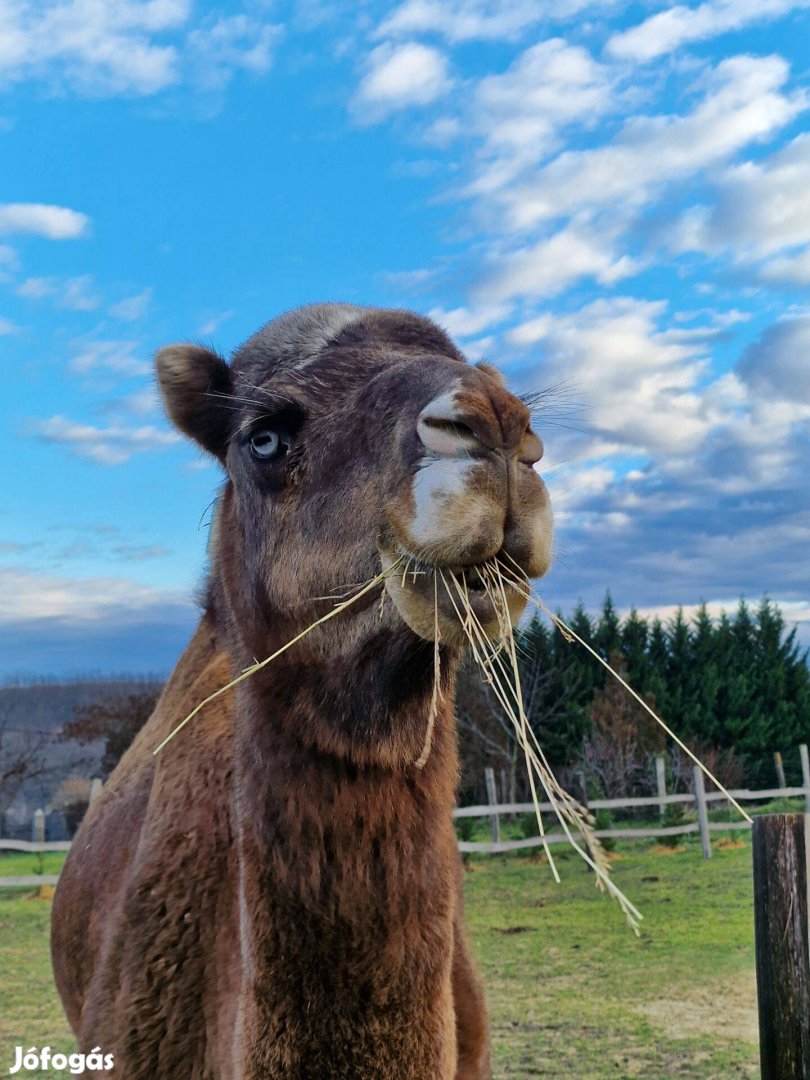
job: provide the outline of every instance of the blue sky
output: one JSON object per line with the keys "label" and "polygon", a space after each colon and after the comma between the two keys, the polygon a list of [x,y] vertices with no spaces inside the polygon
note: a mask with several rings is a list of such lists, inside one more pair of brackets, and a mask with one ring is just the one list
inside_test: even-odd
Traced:
{"label": "blue sky", "polygon": [[810,643],[810,303],[810,4],[776,0],[710,0],[695,7],[537,0],[407,0],[403,3],[203,3],[190,0],[5,0],[0,5],[0,352],[7,388],[0,401],[4,496],[0,505],[0,672],[168,671],[194,623],[193,595],[204,565],[207,511],[219,472],[169,430],[153,390],[150,356],[168,341],[199,338],[228,353],[263,322],[297,303],[326,299],[411,308],[434,315],[467,350],[502,366],[518,389],[558,386],[539,422],[547,445],[545,468],[557,511],[558,561],[542,588],[551,604],[597,606],[609,587],[619,605],[664,614],[706,599],[714,610],[768,593]]}

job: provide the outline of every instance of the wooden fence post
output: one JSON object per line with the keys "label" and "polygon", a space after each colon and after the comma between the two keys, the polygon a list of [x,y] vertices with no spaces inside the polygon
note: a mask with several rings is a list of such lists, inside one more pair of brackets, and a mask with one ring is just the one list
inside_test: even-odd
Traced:
{"label": "wooden fence post", "polygon": [[777,774],[778,782],[780,788],[786,788],[787,786],[784,769],[782,757],[781,753],[777,751],[774,754],[774,760]]}
{"label": "wooden fence post", "polygon": [[512,801],[510,798],[509,775],[507,768],[501,768],[500,772],[501,800],[504,803],[508,803]]}
{"label": "wooden fence post", "polygon": [[32,826],[32,839],[34,843],[45,843],[45,817],[44,810],[40,808],[34,812]]}
{"label": "wooden fence post", "polygon": [[[667,793],[666,788],[666,766],[664,754],[658,754],[655,758],[655,762],[657,789],[659,797],[665,798]],[[659,813],[662,820],[666,817],[666,804],[662,801],[659,807]]]}
{"label": "wooden fence post", "polygon": [[[489,805],[494,806],[498,805],[498,797],[496,787],[494,769],[489,767],[484,769],[488,801]],[[499,815],[493,814],[491,818],[491,827],[492,841],[496,843],[500,842]]]}
{"label": "wooden fence post", "polygon": [[753,828],[753,857],[756,955],[762,1080],[810,1080],[810,936],[808,932],[808,884],[809,818],[801,813],[755,816]]}
{"label": "wooden fence post", "polygon": [[699,828],[704,859],[711,859],[712,853],[708,816],[703,771],[697,766],[693,767],[694,782]]}
{"label": "wooden fence post", "polygon": [[803,786],[805,790],[804,799],[805,797],[805,812],[810,814],[810,756],[808,753],[808,748],[806,744],[800,744],[799,749],[800,754],[803,779]]}

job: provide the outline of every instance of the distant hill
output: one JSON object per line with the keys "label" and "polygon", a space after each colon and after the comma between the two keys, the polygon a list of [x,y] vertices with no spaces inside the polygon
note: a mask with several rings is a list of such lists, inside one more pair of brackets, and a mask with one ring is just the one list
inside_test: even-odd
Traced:
{"label": "distant hill", "polygon": [[[0,732],[5,747],[44,735],[43,757],[48,767],[48,776],[26,782],[12,805],[26,815],[36,807],[48,805],[57,789],[66,776],[74,775],[88,778],[98,774],[102,743],[79,746],[76,742],[60,741],[58,737],[65,723],[73,719],[75,709],[99,702],[111,695],[122,695],[160,686],[163,680],[145,675],[139,678],[94,678],[65,681],[41,681],[0,686]],[[0,747],[0,767],[2,767],[2,751]]]}
{"label": "distant hill", "polygon": [[76,707],[91,705],[112,694],[124,694],[162,685],[162,680],[155,676],[117,678],[93,678],[65,681],[41,681],[0,686],[0,725],[8,730],[53,732],[60,730],[65,722],[73,718],[73,712]]}

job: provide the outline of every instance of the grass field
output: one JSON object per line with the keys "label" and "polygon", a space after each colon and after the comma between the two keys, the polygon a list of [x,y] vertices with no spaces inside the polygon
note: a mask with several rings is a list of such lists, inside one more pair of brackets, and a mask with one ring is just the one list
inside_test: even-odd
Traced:
{"label": "grass field", "polygon": [[[601,1080],[690,1078],[721,1080],[758,1077],[749,840],[717,841],[712,862],[703,862],[696,841],[682,850],[648,847],[614,855],[615,880],[645,915],[640,940],[627,928],[617,906],[595,890],[593,878],[573,854],[559,851],[562,885],[556,885],[542,861],[513,857],[479,857],[466,875],[466,916],[486,986],[491,1016],[494,1074],[500,1080],[537,1077]],[[69,1049],[73,1045],[51,981],[48,948],[49,901],[6,889],[0,899],[0,1075],[8,1072],[16,1045]],[[0,876],[32,873],[31,855],[0,856]],[[43,873],[56,873],[62,856],[47,856]]]}

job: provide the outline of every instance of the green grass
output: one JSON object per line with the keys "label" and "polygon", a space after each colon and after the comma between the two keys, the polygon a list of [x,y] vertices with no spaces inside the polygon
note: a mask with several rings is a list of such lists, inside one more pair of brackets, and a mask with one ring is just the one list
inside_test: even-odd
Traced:
{"label": "green grass", "polygon": [[[473,868],[465,875],[467,921],[486,987],[491,1017],[494,1075],[499,1080],[528,1080],[534,1076],[596,1080],[695,1078],[714,1080],[758,1077],[749,838],[742,847],[716,846],[713,860],[704,863],[696,841],[673,853],[623,844],[614,864],[614,879],[645,915],[640,940],[626,927],[618,907],[595,889],[593,878],[575,855],[557,848],[563,882],[556,886],[545,863],[521,857],[473,857]],[[64,1052],[73,1046],[51,979],[48,949],[50,902],[8,889],[0,897],[0,1075],[13,1063],[13,1046],[50,1046]],[[31,873],[31,855],[11,855],[0,858],[0,875]],[[62,856],[47,857],[45,873],[56,873]]]}
{"label": "green grass", "polygon": [[649,848],[614,861],[614,880],[645,914],[640,940],[627,929],[618,907],[595,889],[592,876],[573,854],[561,853],[562,885],[554,884],[545,865],[515,858],[489,861],[480,857],[467,877],[467,917],[488,994],[493,1035],[494,1072],[497,1077],[660,1078],[681,1077],[708,1078],[757,1077],[757,1067],[750,847],[716,849],[711,862],[704,862],[695,847],[671,854]]}

